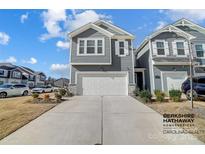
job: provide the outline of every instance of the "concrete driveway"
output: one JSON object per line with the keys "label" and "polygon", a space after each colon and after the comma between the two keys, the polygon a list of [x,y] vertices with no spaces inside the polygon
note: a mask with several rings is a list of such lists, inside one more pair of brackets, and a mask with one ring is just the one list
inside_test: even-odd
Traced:
{"label": "concrete driveway", "polygon": [[75,96],[68,101],[64,102],[23,127],[2,140],[1,139],[0,144],[92,144],[90,145],[99,144],[204,144],[188,133],[187,135],[167,135],[163,134],[162,116],[156,112],[129,96]]}

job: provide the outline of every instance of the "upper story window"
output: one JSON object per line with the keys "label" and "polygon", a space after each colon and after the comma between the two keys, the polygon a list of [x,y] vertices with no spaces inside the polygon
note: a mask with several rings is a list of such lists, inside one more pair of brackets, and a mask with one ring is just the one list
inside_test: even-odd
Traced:
{"label": "upper story window", "polygon": [[184,42],[176,42],[177,51],[177,55],[185,55]]}
{"label": "upper story window", "polygon": [[124,43],[124,41],[120,41],[119,44],[119,55],[125,55],[125,51],[124,46],[125,48]]}
{"label": "upper story window", "polygon": [[0,75],[4,75],[4,70],[0,69]]}
{"label": "upper story window", "polygon": [[104,39],[92,38],[94,39],[79,39],[78,42],[78,50],[77,54],[80,55],[104,55]]}
{"label": "upper story window", "polygon": [[46,79],[46,76],[42,75],[40,75],[40,80],[43,81]]}
{"label": "upper story window", "polygon": [[199,45],[195,45],[195,48],[197,57],[204,57],[204,53],[203,46],[202,44],[197,44]]}
{"label": "upper story window", "polygon": [[153,56],[154,55],[159,56],[160,58],[160,56],[164,57],[168,55],[169,55],[169,46],[167,41],[165,40],[154,40],[152,43]]}
{"label": "upper story window", "polygon": [[165,55],[165,46],[163,41],[158,41],[156,42],[157,50],[157,55]]}
{"label": "upper story window", "polygon": [[16,78],[21,78],[21,73],[16,71],[13,72],[13,77]]}
{"label": "upper story window", "polygon": [[118,40],[120,41],[115,41],[115,49],[116,55],[121,56],[125,56],[129,54],[129,48],[128,41],[124,40]]}
{"label": "upper story window", "polygon": [[185,40],[174,40],[172,43],[173,56],[174,55],[180,57],[187,57],[185,56],[189,55],[189,46],[187,41]]}

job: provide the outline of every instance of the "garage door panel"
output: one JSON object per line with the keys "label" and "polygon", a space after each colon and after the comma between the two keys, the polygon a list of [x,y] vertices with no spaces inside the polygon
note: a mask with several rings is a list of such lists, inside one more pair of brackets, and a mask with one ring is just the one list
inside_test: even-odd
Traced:
{"label": "garage door panel", "polygon": [[163,73],[163,78],[164,78],[163,80],[164,90],[168,92],[170,92],[168,91],[174,89],[178,90],[181,90],[181,86],[184,81],[186,80],[187,76],[187,72],[171,72],[169,73]]}
{"label": "garage door panel", "polygon": [[101,75],[87,76],[89,75],[82,76],[82,91],[83,95],[126,95],[128,94],[127,90],[128,88],[127,76],[123,75],[124,76],[120,75],[119,76],[115,75],[108,75],[102,74],[104,75],[99,76]]}

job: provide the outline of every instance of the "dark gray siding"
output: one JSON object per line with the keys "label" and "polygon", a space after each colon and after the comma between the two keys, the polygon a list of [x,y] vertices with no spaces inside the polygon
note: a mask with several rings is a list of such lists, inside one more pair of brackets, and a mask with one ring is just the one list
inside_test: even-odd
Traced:
{"label": "dark gray siding", "polygon": [[77,65],[73,65],[71,69],[71,84],[74,84],[75,82],[75,73],[78,71],[82,71],[80,72],[87,71],[128,71],[129,73],[129,82],[130,84],[134,83],[134,77],[133,79],[134,74],[132,57],[131,40],[127,40],[129,43],[129,55],[128,55],[124,57],[120,57],[116,55],[115,54],[115,41],[117,40],[111,40],[112,44],[111,48],[112,50],[112,64],[110,65]]}
{"label": "dark gray siding", "polygon": [[149,68],[150,70],[149,65],[149,59],[150,51],[148,50],[149,51],[145,51],[147,52],[143,54],[140,58],[136,60],[136,67],[145,68],[146,68],[145,73],[145,88],[149,90],[151,89],[150,86],[150,75]]}
{"label": "dark gray siding", "polygon": [[[72,38],[71,55],[71,63],[110,63],[110,41],[109,37],[108,37],[93,29],[89,29]],[[87,56],[77,56],[77,44],[78,38],[103,38],[106,40],[104,41],[105,47],[105,55]]]}

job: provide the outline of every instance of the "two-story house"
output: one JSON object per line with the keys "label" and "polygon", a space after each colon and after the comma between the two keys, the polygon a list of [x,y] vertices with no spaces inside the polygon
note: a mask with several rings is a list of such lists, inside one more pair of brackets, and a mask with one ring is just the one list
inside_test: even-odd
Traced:
{"label": "two-story house", "polygon": [[70,62],[71,66],[70,71],[70,88],[75,94],[80,95],[127,95],[135,90],[134,69],[133,42],[134,36],[128,32],[116,26],[111,23],[104,21],[100,20],[93,23],[89,23],[75,30],[69,34],[71,44],[70,53]]}
{"label": "two-story house", "polygon": [[205,28],[194,23],[186,19],[181,19],[176,22],[161,29],[155,32],[146,38],[137,50],[136,54],[135,67],[135,78],[138,89],[149,89],[153,95],[155,89],[166,92],[168,95],[168,91],[172,89],[181,89],[181,85],[184,80],[190,75],[190,56],[192,56],[194,60],[194,64],[193,75],[204,75],[205,71]]}

